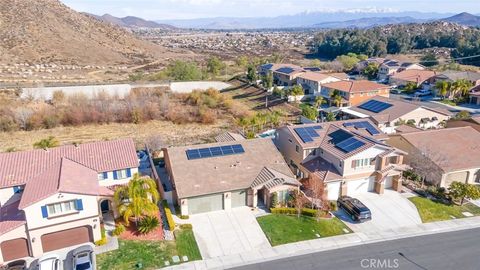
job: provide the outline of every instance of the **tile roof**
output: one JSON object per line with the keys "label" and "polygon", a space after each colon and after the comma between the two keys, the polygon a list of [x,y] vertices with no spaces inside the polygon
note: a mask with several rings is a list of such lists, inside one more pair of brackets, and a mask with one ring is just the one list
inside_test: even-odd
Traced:
{"label": "tile roof", "polygon": [[191,160],[187,159],[186,151],[190,149],[230,145],[232,143],[224,142],[200,145],[166,148],[167,165],[171,170],[172,176],[177,192],[179,198],[185,198],[215,193],[220,193],[228,191],[246,189],[250,187],[262,170],[266,167],[270,170],[277,172],[292,178],[295,178],[283,157],[273,143],[271,139],[254,139],[240,141],[235,143],[243,146],[246,153]]}
{"label": "tile roof", "polygon": [[[367,100],[359,105],[351,107],[348,109],[356,112],[370,116],[372,120],[378,124],[381,124],[393,121],[393,120],[398,119],[407,114],[419,108],[439,113],[440,114],[451,116],[452,113],[442,108],[438,108],[424,107],[417,104],[404,101],[396,99],[392,99],[381,96],[376,96],[371,99]],[[364,103],[371,101],[371,100],[375,100],[393,105],[388,108],[382,111],[377,113],[360,108]]]}
{"label": "tile roof", "polygon": [[480,74],[479,72],[467,71],[446,71],[441,73],[436,76],[437,79],[442,79],[454,81],[461,79],[465,79],[474,82],[480,80]]}
{"label": "tile roof", "polygon": [[323,87],[326,87],[331,89],[335,89],[340,91],[352,93],[369,92],[377,91],[381,90],[390,89],[390,86],[382,84],[379,84],[371,81],[365,80],[352,80],[348,81],[343,81],[333,82],[325,84],[323,84]]}
{"label": "tile roof", "polygon": [[343,177],[339,171],[332,164],[326,160],[320,157],[316,158],[302,164],[303,167],[313,174],[318,177],[321,181],[326,182],[332,181],[339,180],[343,179]]}
{"label": "tile roof", "polygon": [[74,161],[98,172],[106,172],[121,169],[138,167],[138,158],[136,154],[135,143],[130,139],[122,139],[124,140],[105,141],[81,144],[77,146],[71,145],[62,146],[45,150],[41,149],[20,152],[8,153],[0,153],[0,188],[21,185],[48,169],[53,165],[57,163],[64,157]]}
{"label": "tile roof", "polygon": [[436,71],[425,70],[421,70],[409,69],[411,70],[406,70],[395,74],[390,78],[404,81],[413,82],[417,84],[420,84],[432,78],[436,75]]}
{"label": "tile roof", "polygon": [[458,128],[450,128],[446,129],[430,130],[419,132],[403,134],[399,135],[401,136],[412,145],[423,152],[429,151],[428,156],[432,157],[432,161],[438,164],[444,172],[448,172],[474,168],[480,168],[480,133],[471,127],[462,127]]}
{"label": "tile roof", "polygon": [[99,195],[98,174],[97,172],[80,164],[66,158],[61,158],[61,160],[43,172],[27,182],[20,201],[19,209],[23,209],[37,202],[47,198],[57,193],[69,193],[89,195]]}
{"label": "tile roof", "polygon": [[263,187],[270,188],[272,188],[279,185],[288,184],[292,185],[299,186],[302,184],[295,179],[295,178],[276,171],[277,170],[270,169],[266,167],[264,167],[254,180],[251,186],[252,188],[256,188],[259,189]]}
{"label": "tile roof", "polygon": [[394,129],[399,133],[409,133],[422,131],[424,130],[414,127],[405,124],[397,127]]}
{"label": "tile roof", "polygon": [[24,214],[24,212],[18,209],[20,201],[19,201],[12,203],[5,206],[1,206],[0,209],[0,235],[2,235],[16,228],[25,224],[26,222]]}
{"label": "tile roof", "polygon": [[328,74],[317,72],[312,72],[308,71],[299,75],[297,78],[304,78],[302,79],[319,82],[333,77]]}
{"label": "tile roof", "polygon": [[240,134],[229,132],[225,132],[215,137],[215,141],[220,142],[228,142],[245,140],[245,138]]}

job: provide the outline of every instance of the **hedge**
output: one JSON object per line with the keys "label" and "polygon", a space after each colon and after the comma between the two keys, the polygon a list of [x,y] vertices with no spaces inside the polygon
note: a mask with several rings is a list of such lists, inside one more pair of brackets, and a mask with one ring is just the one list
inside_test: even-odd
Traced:
{"label": "hedge", "polygon": [[[297,209],[293,208],[271,208],[270,210],[272,214],[278,214],[293,215],[297,215]],[[306,208],[303,208],[301,211],[301,215],[312,217],[315,217],[318,211],[318,210]]]}
{"label": "hedge", "polygon": [[170,230],[173,231],[175,228],[175,223],[173,217],[173,216],[166,200],[164,200],[163,203],[163,205],[165,213],[167,220],[168,225]]}

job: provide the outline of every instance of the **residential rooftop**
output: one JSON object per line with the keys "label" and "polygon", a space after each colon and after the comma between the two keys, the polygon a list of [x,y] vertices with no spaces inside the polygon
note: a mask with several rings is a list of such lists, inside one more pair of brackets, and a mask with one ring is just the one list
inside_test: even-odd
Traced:
{"label": "residential rooftop", "polygon": [[437,74],[435,71],[425,70],[421,70],[409,69],[411,70],[406,70],[395,74],[390,78],[400,80],[411,82],[418,84],[420,84],[432,78]]}
{"label": "residential rooftop", "polygon": [[341,81],[328,83],[322,85],[325,87],[338,90],[341,91],[351,93],[359,93],[372,92],[386,89],[390,89],[390,86],[382,84],[379,84],[371,81],[365,80],[351,80],[349,81]]}

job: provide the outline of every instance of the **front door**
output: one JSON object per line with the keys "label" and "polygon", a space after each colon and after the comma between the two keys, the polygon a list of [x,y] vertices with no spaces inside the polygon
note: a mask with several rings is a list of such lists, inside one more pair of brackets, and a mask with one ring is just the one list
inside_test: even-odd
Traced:
{"label": "front door", "polygon": [[101,209],[102,213],[106,213],[110,211],[109,201],[107,200],[105,200],[101,202]]}

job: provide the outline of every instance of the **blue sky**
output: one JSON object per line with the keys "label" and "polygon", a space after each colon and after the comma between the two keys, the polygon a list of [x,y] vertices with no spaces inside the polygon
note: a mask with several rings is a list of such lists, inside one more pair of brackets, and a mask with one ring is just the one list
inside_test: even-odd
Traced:
{"label": "blue sky", "polygon": [[451,13],[466,11],[473,13],[480,13],[480,7],[479,0],[402,0],[398,1],[372,0],[61,0],[66,4],[76,10],[98,14],[109,13],[116,16],[137,16],[152,20],[181,19],[216,17],[259,17],[263,16],[270,17],[300,13],[305,11],[328,10],[361,9],[369,8],[388,9],[399,11],[417,11]]}

